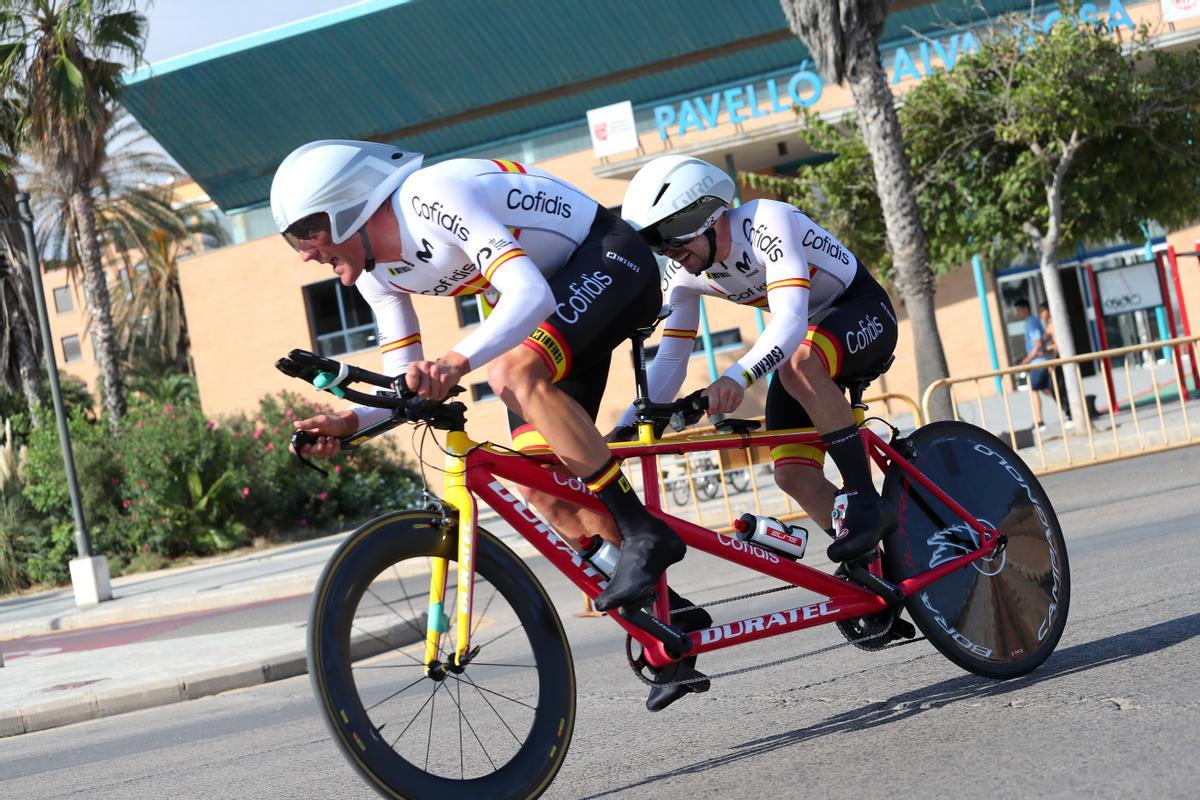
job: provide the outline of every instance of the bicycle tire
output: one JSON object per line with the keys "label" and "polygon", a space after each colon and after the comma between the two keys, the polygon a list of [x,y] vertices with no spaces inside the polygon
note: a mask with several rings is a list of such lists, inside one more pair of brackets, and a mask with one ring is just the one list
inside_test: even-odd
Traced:
{"label": "bicycle tire", "polygon": [[730,485],[737,493],[742,493],[750,489],[751,485],[751,478],[749,468],[740,468],[727,473],[727,477]]}
{"label": "bicycle tire", "polygon": [[678,479],[670,485],[671,496],[676,506],[683,507],[687,505],[691,499],[687,479]]}
{"label": "bicycle tire", "polygon": [[[419,598],[412,611],[428,601],[429,581],[404,583],[404,571],[427,563],[430,556],[449,560],[448,582],[456,576],[457,536],[440,526],[438,517],[424,512],[397,512],[378,517],[355,530],[330,559],[316,586],[308,627],[308,664],[311,682],[324,722],[342,753],[361,776],[382,796],[402,800],[443,800],[447,797],[479,797],[530,800],[542,794],[562,766],[573,732],[576,704],[573,662],[561,622],[547,594],[528,566],[492,535],[479,528],[476,546],[476,616],[481,620],[490,613],[497,595],[513,609],[509,619],[524,631],[535,664],[482,663],[472,678],[472,668],[483,656],[467,664],[460,678],[453,673],[435,681],[424,672],[424,618],[408,621],[412,663],[402,661],[403,648],[388,650],[354,672],[352,634],[356,611],[368,591],[375,600],[377,579],[390,568],[399,580],[402,599]],[[516,741],[516,751],[498,767],[476,729],[485,725],[465,719],[493,771],[466,778],[463,723],[472,685],[485,702],[491,702],[485,690],[502,698],[506,695],[479,686],[486,680],[484,666],[505,680],[532,675],[537,681],[534,704],[521,703],[533,711],[523,742],[495,706],[492,710]],[[390,690],[388,668],[407,668],[401,679],[416,677],[414,685],[429,693],[429,740],[425,747],[424,766],[404,757],[394,748],[417,719],[415,715],[393,744],[371,716],[381,714],[379,702],[368,710],[361,692]],[[459,778],[428,772],[434,734],[438,692],[445,685],[458,713]],[[495,594],[484,609],[480,584],[494,586]],[[368,687],[367,671],[385,678],[384,688]],[[449,585],[444,600],[453,614],[453,590]],[[454,736],[443,724],[438,726],[439,739]],[[401,617],[400,606],[383,601],[383,605]],[[516,627],[502,633],[510,644],[520,638],[508,636]],[[420,691],[410,696],[413,705],[420,699]],[[390,667],[385,660],[394,656],[398,663]],[[450,678],[460,694],[455,699]],[[473,645],[481,638],[477,626]]]}
{"label": "bicycle tire", "polygon": [[[905,600],[912,619],[939,652],[969,672],[994,679],[1014,678],[1034,670],[1054,651],[1065,626],[1069,610],[1070,578],[1066,545],[1052,504],[1031,470],[1004,442],[983,430],[963,422],[941,421],[922,427],[909,437],[914,452],[909,462],[963,508],[1008,537],[1003,552],[942,577]],[[884,542],[884,572],[893,581],[901,581],[973,549],[974,532],[955,514],[923,488],[909,481],[902,469],[893,466],[884,479],[883,498],[898,511],[899,526]]]}
{"label": "bicycle tire", "polygon": [[695,479],[697,497],[702,500],[710,500],[716,497],[720,491],[720,484],[718,480],[710,474],[703,477]]}

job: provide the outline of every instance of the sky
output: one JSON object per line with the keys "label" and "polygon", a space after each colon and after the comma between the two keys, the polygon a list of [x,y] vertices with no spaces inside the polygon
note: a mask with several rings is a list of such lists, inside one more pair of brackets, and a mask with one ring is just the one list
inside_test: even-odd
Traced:
{"label": "sky", "polygon": [[353,0],[205,0],[201,3],[194,0],[138,0],[138,8],[148,19],[148,35],[144,60],[149,64],[327,11],[356,4]]}

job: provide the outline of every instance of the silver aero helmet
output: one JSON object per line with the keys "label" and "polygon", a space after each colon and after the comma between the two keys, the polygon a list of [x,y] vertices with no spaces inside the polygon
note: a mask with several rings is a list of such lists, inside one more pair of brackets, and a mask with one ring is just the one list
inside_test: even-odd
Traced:
{"label": "silver aero helmet", "polygon": [[297,246],[297,231],[290,230],[299,222],[317,213],[328,214],[330,235],[334,243],[341,243],[360,230],[368,219],[422,162],[423,154],[404,151],[392,146],[373,142],[349,140],[318,140],[301,146],[289,154],[277,169],[271,187],[271,209],[277,227],[293,247]]}
{"label": "silver aero helmet", "polygon": [[639,232],[644,241],[659,254],[680,247],[708,230],[732,202],[735,192],[734,183],[725,171],[700,159],[678,155],[669,155],[656,158],[645,165],[636,173],[625,193],[621,215]]}

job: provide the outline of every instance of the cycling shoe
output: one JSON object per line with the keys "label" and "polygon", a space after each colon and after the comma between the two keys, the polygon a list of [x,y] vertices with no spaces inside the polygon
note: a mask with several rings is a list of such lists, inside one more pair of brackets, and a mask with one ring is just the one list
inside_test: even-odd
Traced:
{"label": "cycling shoe", "polygon": [[870,553],[882,539],[896,528],[898,521],[893,511],[885,505],[878,496],[873,497],[854,492],[838,494],[834,507],[835,540],[827,549],[827,557],[833,562],[849,562]]}
{"label": "cycling shoe", "polygon": [[[688,693],[701,693],[710,689],[710,682],[706,679],[701,681],[675,686],[652,686],[646,701],[646,708],[653,713],[664,709]],[[678,662],[670,665],[661,670],[649,669],[654,681],[667,683],[705,676],[695,669],[697,656],[689,656]],[[677,614],[671,614],[671,625],[689,633],[709,627],[712,622],[711,616],[704,608],[696,608]],[[685,608],[693,604],[670,589],[670,605],[672,609]]]}
{"label": "cycling shoe", "polygon": [[649,523],[636,532],[626,535],[621,546],[619,558],[608,586],[594,599],[594,607],[600,611],[633,606],[641,607],[653,596],[656,582],[666,569],[684,558],[686,547],[681,538],[662,522],[653,518]]}

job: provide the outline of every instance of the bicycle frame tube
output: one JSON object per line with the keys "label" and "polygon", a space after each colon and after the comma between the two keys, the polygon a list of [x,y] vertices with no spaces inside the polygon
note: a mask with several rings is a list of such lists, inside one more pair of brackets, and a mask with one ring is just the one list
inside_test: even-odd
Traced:
{"label": "bicycle frame tube", "polygon": [[[455,639],[455,663],[461,664],[470,646],[471,622],[473,604],[474,568],[477,522],[477,505],[474,497],[467,487],[466,474],[466,461],[462,455],[475,443],[462,431],[451,431],[448,436],[445,464],[443,500],[458,512],[458,563],[456,609],[457,633]],[[444,559],[433,559],[441,562],[441,570],[434,569],[430,614],[432,620],[435,603],[441,607],[447,567]],[[440,632],[432,629],[427,631],[425,664],[430,664],[437,657]],[[441,582],[439,597],[435,600],[433,593],[440,574]]]}
{"label": "bicycle frame tube", "polygon": [[[655,457],[659,454],[819,441],[819,435],[810,429],[747,435],[705,435],[665,441],[639,441],[612,447],[615,455],[640,459],[647,509],[672,527],[688,546],[790,584],[824,595],[827,599],[748,618],[691,633],[693,655],[843,619],[867,615],[887,608],[884,599],[860,586],[678,518],[662,512]],[[518,454],[486,446],[477,447],[463,432],[450,433],[449,448],[454,455],[447,458],[446,501],[459,511],[459,577],[457,658],[462,658],[469,648],[477,497],[491,507],[583,592],[593,598],[607,586],[606,578],[498,480],[503,478],[520,485],[533,487],[572,503],[604,514],[603,505],[588,491],[580,479],[562,474],[552,454]],[[996,531],[986,528],[871,430],[861,427],[864,447],[882,471],[894,466],[933,495],[981,536],[979,548],[907,580],[899,586],[907,595],[995,550],[1001,540]],[[610,616],[641,644],[651,666],[660,667],[674,660],[658,641],[615,614]],[[655,610],[660,619],[670,619],[664,575]],[[427,642],[427,663],[437,655],[437,636],[431,633]],[[431,621],[438,579],[436,569],[431,594]]]}

